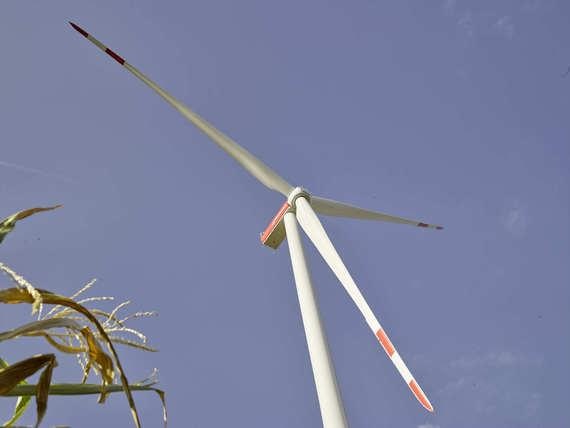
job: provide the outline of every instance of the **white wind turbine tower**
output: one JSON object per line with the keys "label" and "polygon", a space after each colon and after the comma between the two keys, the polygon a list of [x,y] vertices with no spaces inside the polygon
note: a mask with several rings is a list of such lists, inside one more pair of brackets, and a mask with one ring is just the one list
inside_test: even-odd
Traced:
{"label": "white wind turbine tower", "polygon": [[416,398],[431,413],[434,408],[414,378],[361,293],[334,247],[315,212],[325,215],[390,222],[437,229],[442,227],[367,210],[343,203],[311,195],[302,187],[294,187],[257,158],[169,94],[116,53],[75,24],[70,22],[72,27],[151,88],[210,138],[245,169],[267,187],[284,195],[287,199],[260,237],[263,244],[276,249],[287,235],[293,270],[318,398],[324,428],[348,427],[347,422],[316,300],[297,224],[302,228],[339,280],[362,314],[366,322]]}

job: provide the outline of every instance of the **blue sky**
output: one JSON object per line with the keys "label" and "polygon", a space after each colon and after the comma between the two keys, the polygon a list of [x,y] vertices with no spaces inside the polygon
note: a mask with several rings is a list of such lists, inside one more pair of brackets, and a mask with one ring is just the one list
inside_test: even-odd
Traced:
{"label": "blue sky", "polygon": [[[152,92],[72,30],[67,21],[75,21],[291,181],[319,195],[382,211],[445,225],[442,233],[396,225],[323,218],[323,223],[361,290],[436,408],[430,415],[416,402],[339,283],[307,240],[306,248],[350,425],[426,428],[473,427],[555,427],[567,425],[566,397],[569,372],[570,270],[570,172],[570,76],[562,77],[570,65],[570,5],[554,0],[387,2],[147,1],[2,2],[0,6],[0,44],[3,54],[0,88],[0,217],[36,205],[65,204],[65,208],[24,220],[0,247],[0,259],[39,287],[69,295],[93,277],[100,279],[93,293],[131,300],[133,310],[158,310],[159,317],[137,323],[160,353],[148,354],[120,349],[130,380],[143,379],[156,366],[167,395],[171,426],[313,427],[321,424],[287,248],[274,252],[260,245],[258,235],[282,204],[281,196],[266,190]],[[130,426],[130,417],[124,397],[116,395],[102,407],[91,397],[51,400],[44,426]],[[136,395],[145,426],[159,426],[161,407],[153,394]],[[50,349],[43,342],[23,340],[0,351],[10,361]],[[30,319],[29,308],[9,307],[0,312],[3,331]],[[54,374],[54,381],[78,380],[81,372],[71,359],[62,358]],[[8,414],[12,401],[0,400],[0,414]]]}

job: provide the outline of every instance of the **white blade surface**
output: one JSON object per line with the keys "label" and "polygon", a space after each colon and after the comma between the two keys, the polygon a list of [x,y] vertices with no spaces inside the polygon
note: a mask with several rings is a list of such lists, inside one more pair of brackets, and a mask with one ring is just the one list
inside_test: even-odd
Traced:
{"label": "white blade surface", "polygon": [[347,428],[348,426],[337,383],[333,364],[329,354],[325,332],[320,317],[316,298],[304,253],[301,236],[297,226],[297,221],[293,212],[289,212],[284,215],[284,220],[294,276],[311,363],[324,427],[329,428]]}
{"label": "white blade surface", "polygon": [[72,27],[103,51],[109,55],[134,75],[141,80],[157,93],[184,116],[188,120],[196,126],[239,163],[245,169],[267,187],[284,195],[287,197],[293,188],[290,184],[260,160],[235,142],[191,110],[168,93],[113,51],[75,24],[70,22]]}
{"label": "white blade surface", "polygon": [[300,196],[296,201],[296,213],[298,221],[303,229],[337,277],[364,317],[367,323],[378,339],[383,348],[417,399],[428,411],[433,412],[433,407],[427,397],[418,384],[390,340],[364,298],[337,252],[323,227],[308,201]]}
{"label": "white blade surface", "polygon": [[315,211],[323,215],[353,218],[358,219],[373,220],[404,224],[421,227],[439,229],[443,229],[443,227],[400,217],[389,215],[373,211],[364,209],[344,203],[324,198],[313,196],[311,196],[311,205]]}

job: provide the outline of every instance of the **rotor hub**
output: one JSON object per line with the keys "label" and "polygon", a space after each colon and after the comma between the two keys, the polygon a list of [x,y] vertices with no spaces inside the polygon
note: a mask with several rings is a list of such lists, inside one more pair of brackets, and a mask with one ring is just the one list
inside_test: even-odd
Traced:
{"label": "rotor hub", "polygon": [[294,211],[295,207],[295,202],[299,197],[303,197],[309,201],[311,197],[308,191],[305,189],[301,187],[295,187],[288,196],[287,198],[287,202],[291,207]]}

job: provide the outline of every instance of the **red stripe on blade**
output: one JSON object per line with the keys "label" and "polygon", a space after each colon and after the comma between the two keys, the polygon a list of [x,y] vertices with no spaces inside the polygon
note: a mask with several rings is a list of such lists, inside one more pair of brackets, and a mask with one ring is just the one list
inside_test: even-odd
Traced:
{"label": "red stripe on blade", "polygon": [[420,227],[428,227],[429,225],[425,223],[420,222],[417,226]]}
{"label": "red stripe on blade", "polygon": [[376,335],[385,351],[388,355],[391,358],[395,351],[395,348],[386,334],[383,329],[379,329],[376,333]]}
{"label": "red stripe on blade", "polygon": [[88,33],[78,26],[72,22],[69,22],[70,25],[77,31],[85,37],[89,36],[88,35]]}
{"label": "red stripe on blade", "polygon": [[412,379],[408,385],[417,399],[428,411],[432,412],[434,411],[433,407],[427,398],[424,393],[414,379]]}
{"label": "red stripe on blade", "polygon": [[105,52],[113,58],[122,65],[124,65],[125,61],[124,59],[120,57],[120,56],[110,49],[108,48],[106,48]]}

